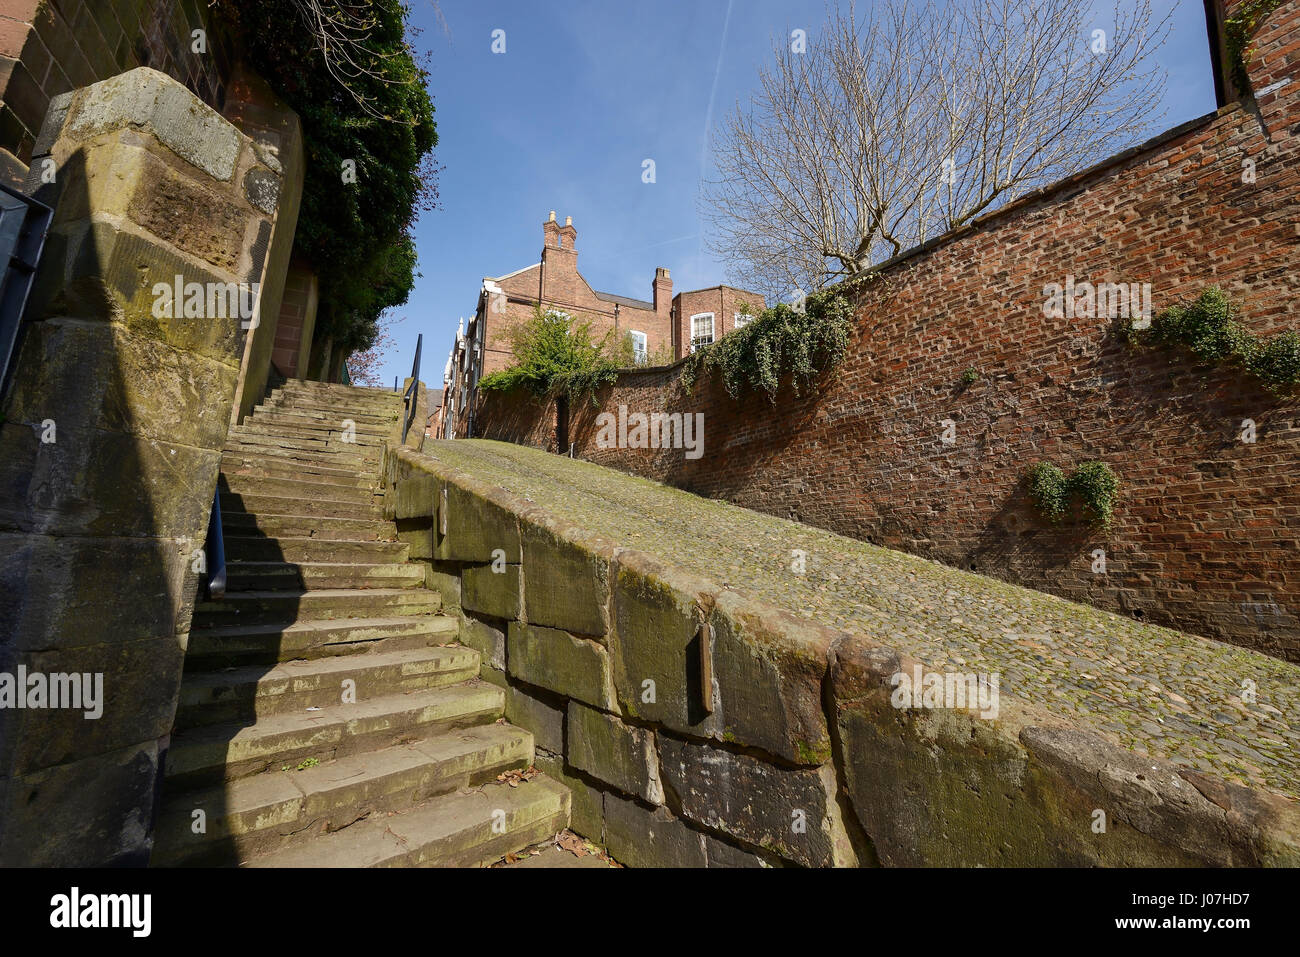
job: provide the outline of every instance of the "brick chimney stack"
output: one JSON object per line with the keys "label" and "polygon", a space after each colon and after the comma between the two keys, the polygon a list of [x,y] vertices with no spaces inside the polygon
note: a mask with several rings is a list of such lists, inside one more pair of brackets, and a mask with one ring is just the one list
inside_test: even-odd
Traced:
{"label": "brick chimney stack", "polygon": [[555,211],[551,211],[549,218],[544,224],[544,245],[541,256],[541,298],[563,303],[575,303],[579,281],[577,272],[576,231],[572,224],[571,217],[567,217],[564,226],[559,226],[555,217]]}
{"label": "brick chimney stack", "polygon": [[667,268],[661,267],[656,269],[653,285],[653,302],[655,314],[667,317],[671,310],[672,296],[672,282]]}

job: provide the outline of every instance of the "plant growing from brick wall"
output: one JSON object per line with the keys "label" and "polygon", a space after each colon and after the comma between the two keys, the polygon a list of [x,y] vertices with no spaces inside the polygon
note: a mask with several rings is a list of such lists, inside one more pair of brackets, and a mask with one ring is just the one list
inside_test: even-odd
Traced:
{"label": "plant growing from brick wall", "polygon": [[1237,322],[1237,310],[1226,293],[1218,286],[1210,286],[1192,303],[1174,305],[1154,315],[1149,329],[1135,330],[1130,322],[1127,330],[1130,341],[1137,345],[1155,345],[1186,349],[1202,363],[1234,365],[1274,393],[1290,392],[1300,384],[1300,335],[1289,329],[1267,338],[1255,336]]}
{"label": "plant growing from brick wall", "polygon": [[1053,524],[1058,524],[1064,520],[1074,502],[1080,503],[1085,518],[1103,528],[1108,527],[1112,521],[1119,488],[1118,478],[1110,467],[1103,462],[1091,461],[1080,464],[1068,478],[1060,468],[1050,462],[1040,462],[1028,470],[1026,477],[1030,497],[1042,516]]}
{"label": "plant growing from brick wall", "polygon": [[592,338],[590,322],[577,320],[536,306],[532,317],[511,330],[510,337],[515,362],[507,368],[486,375],[479,382],[480,388],[490,391],[511,391],[523,388],[538,399],[590,397],[594,403],[596,391],[617,379],[619,364],[609,348],[610,333],[598,342]]}
{"label": "plant growing from brick wall", "polygon": [[1247,63],[1252,53],[1250,43],[1259,26],[1282,4],[1283,0],[1248,0],[1236,8],[1225,22],[1225,38],[1229,62],[1233,78],[1238,90],[1244,92],[1250,89]]}
{"label": "plant growing from brick wall", "polygon": [[853,308],[847,296],[834,289],[813,294],[805,300],[803,312],[783,303],[765,310],[743,327],[724,336],[718,341],[693,353],[683,364],[680,382],[689,392],[700,374],[719,373],[729,396],[737,399],[743,391],[762,389],[774,403],[782,379],[788,376],[796,395],[809,388],[819,376],[837,366],[844,359],[852,326]]}

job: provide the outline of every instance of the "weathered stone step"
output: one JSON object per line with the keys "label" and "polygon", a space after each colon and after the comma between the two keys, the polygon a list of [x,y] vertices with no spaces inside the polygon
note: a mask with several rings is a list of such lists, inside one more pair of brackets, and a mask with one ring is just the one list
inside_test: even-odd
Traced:
{"label": "weathered stone step", "polygon": [[345,410],[390,412],[402,409],[404,405],[402,397],[393,393],[345,395],[308,389],[282,388],[273,391],[268,397],[269,401],[286,403],[301,402],[318,403],[328,405],[333,408]]}
{"label": "weathered stone step", "polygon": [[325,562],[336,563],[361,563],[406,562],[409,556],[409,545],[402,542],[363,542],[314,538],[283,538],[273,539],[260,536],[244,536],[228,535],[223,537],[228,561],[280,561],[294,563]]}
{"label": "weathered stone step", "polygon": [[224,491],[237,494],[268,495],[367,505],[374,505],[374,491],[360,483],[348,485],[310,480],[307,475],[297,479],[287,477],[223,472]]}
{"label": "weathered stone step", "polygon": [[[411,866],[471,867],[487,865],[514,851],[542,841],[568,826],[571,797],[566,788],[542,774],[514,788],[500,782],[476,790],[438,797],[422,805],[394,815],[363,821],[336,832],[250,861],[248,867],[310,867]],[[495,825],[503,820],[503,831]]]}
{"label": "weathered stone step", "polygon": [[335,484],[347,487],[373,489],[378,485],[377,470],[369,469],[359,470],[353,467],[342,468],[335,466],[271,460],[259,455],[223,454],[221,462],[223,475],[237,475],[245,477],[285,478],[298,481],[308,481],[318,484]]}
{"label": "weathered stone step", "polygon": [[382,519],[382,506],[361,502],[342,502],[296,498],[289,496],[281,496],[223,493],[221,499],[223,518],[232,513],[249,513],[264,516],[315,516],[375,520]]}
{"label": "weathered stone step", "polygon": [[172,788],[206,787],[280,768],[327,761],[429,737],[458,728],[491,723],[504,713],[504,693],[494,685],[476,682],[337,705],[319,711],[269,715],[250,725],[236,723],[209,725],[174,733],[166,759],[166,780]]}
{"label": "weathered stone step", "polygon": [[[265,402],[254,407],[254,414],[244,421],[259,421],[262,416],[271,415],[288,417],[325,424],[332,424],[340,421],[339,409],[327,402],[313,403],[305,401],[293,402],[282,399],[278,399]],[[362,410],[354,410],[342,417],[350,418],[359,425],[376,428],[391,429],[401,416],[399,411],[397,417],[390,411],[369,412]]]}
{"label": "weathered stone step", "polygon": [[362,655],[279,662],[273,666],[255,665],[188,674],[181,689],[175,727],[182,729],[209,724],[236,722],[247,723],[267,716],[341,704],[345,691],[344,681],[356,701],[452,685],[472,679],[478,676],[479,656],[475,650],[463,647],[430,647]]}
{"label": "weathered stone step", "polygon": [[279,622],[288,623],[326,619],[393,617],[436,614],[441,609],[441,593],[426,589],[324,589],[297,593],[278,591],[245,591],[228,593],[221,601],[200,602],[194,607],[193,628],[203,628],[262,622]]}
{"label": "weathered stone step", "polygon": [[309,591],[317,589],[354,588],[421,588],[425,581],[424,567],[418,564],[374,563],[339,563],[311,562],[298,564],[278,561],[242,562],[227,563],[227,588],[228,592],[278,590]]}
{"label": "weathered stone step", "polygon": [[309,395],[322,396],[338,402],[345,402],[357,400],[366,401],[372,400],[401,405],[404,395],[391,389],[364,387],[330,383],[323,383],[310,380],[288,380],[272,394]]}
{"label": "weathered stone step", "polygon": [[[329,433],[342,431],[342,419],[350,416],[327,418],[269,410],[258,412],[244,423],[242,427],[256,426],[271,429],[285,428],[293,430],[292,434],[300,434],[307,436],[313,433]],[[370,436],[382,439],[387,437],[391,431],[392,423],[365,422],[354,420],[354,430],[358,436]]]}
{"label": "weathered stone step", "polygon": [[404,408],[402,401],[390,402],[369,399],[351,400],[340,400],[332,396],[303,393],[291,393],[277,392],[268,397],[265,404],[284,409],[292,409],[299,408],[325,411],[331,415],[346,414],[350,417],[358,415],[370,415],[392,423],[394,414],[400,415]]}
{"label": "weathered stone step", "polygon": [[221,667],[257,664],[272,665],[276,662],[337,656],[374,654],[444,645],[459,641],[459,621],[441,614],[403,617],[308,621],[289,624],[263,623],[192,629],[189,637],[185,666],[187,675]]}
{"label": "weathered stone step", "polygon": [[223,512],[223,530],[224,534],[248,535],[261,534],[272,537],[279,536],[299,538],[320,537],[335,540],[362,541],[395,541],[396,528],[393,522],[375,518],[354,518],[313,515],[277,515],[243,511]]}
{"label": "weathered stone step", "polygon": [[[383,750],[346,757],[300,771],[274,772],[234,781],[220,787],[169,795],[155,829],[154,867],[183,864],[232,865],[256,855],[280,850],[339,830],[378,813],[406,808],[442,794],[492,781],[501,772],[530,765],[534,751],[531,733],[502,723],[459,730]],[[195,834],[193,824],[196,809],[205,812],[206,833]]]}
{"label": "weathered stone step", "polygon": [[232,434],[223,449],[224,453],[247,456],[255,460],[278,460],[306,462],[336,468],[351,468],[359,472],[374,472],[377,466],[380,454],[377,450],[372,453],[352,450],[324,449],[320,450],[288,448],[272,445],[258,445],[241,441],[239,437]]}
{"label": "weathered stone step", "polygon": [[355,441],[347,441],[344,429],[334,429],[300,430],[290,426],[277,425],[273,426],[256,423],[232,428],[227,435],[236,439],[243,444],[309,450],[321,450],[367,454],[379,448],[385,442],[382,437],[359,433],[354,436]]}

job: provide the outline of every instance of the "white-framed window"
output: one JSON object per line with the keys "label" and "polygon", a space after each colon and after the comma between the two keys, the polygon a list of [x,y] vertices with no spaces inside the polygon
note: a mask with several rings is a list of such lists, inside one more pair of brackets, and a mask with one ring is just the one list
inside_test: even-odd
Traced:
{"label": "white-framed window", "polygon": [[633,343],[634,360],[637,365],[643,365],[647,363],[648,359],[648,342],[647,335],[639,331],[633,330],[628,333]]}
{"label": "white-framed window", "polygon": [[734,315],[734,328],[738,329],[742,328],[752,321],[754,317],[749,313],[736,312]]}
{"label": "white-framed window", "polygon": [[712,344],[714,340],[714,313],[708,313],[696,314],[691,316],[691,353],[695,352],[699,348]]}

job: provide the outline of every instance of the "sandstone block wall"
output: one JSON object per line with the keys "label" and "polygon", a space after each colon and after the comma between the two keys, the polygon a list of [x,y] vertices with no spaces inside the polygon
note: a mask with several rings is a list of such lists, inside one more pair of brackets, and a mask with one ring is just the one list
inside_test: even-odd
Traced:
{"label": "sandstone block wall", "polygon": [[[877,636],[821,627],[649,555],[594,535],[500,488],[438,460],[438,442],[422,453],[392,447],[385,453],[386,507],[449,611],[461,617],[461,641],[482,652],[482,677],[506,690],[508,719],[535,734],[538,767],[572,789],[572,827],[629,866],[814,866],[1295,865],[1300,862],[1300,810],[1284,798],[1227,783],[1124,750],[1003,694],[998,718],[990,720],[962,710],[899,711],[890,704],[890,675],[920,666]],[[1110,823],[1104,835],[1090,827],[1099,808]]]}
{"label": "sandstone block wall", "polygon": [[[102,675],[102,714],[91,719],[79,708],[0,709],[0,863],[8,865],[100,865],[148,863],[156,791],[173,721],[203,546],[246,335],[238,317],[167,315],[157,307],[156,282],[241,283],[259,275],[264,264],[256,241],[275,216],[249,184],[277,178],[255,143],[174,80],[152,69],[141,68],[55,99],[34,153],[30,189],[56,212],[30,301],[27,326],[0,424],[0,673]],[[53,183],[39,177],[46,158],[58,172]]]}
{"label": "sandstone block wall", "polygon": [[[629,372],[599,397],[599,408],[575,405],[568,437],[583,458],[711,496],[1137,617],[1300,662],[1300,557],[1295,526],[1300,504],[1300,403],[1268,392],[1236,370],[1198,365],[1185,353],[1127,347],[1110,318],[1047,318],[1044,286],[1067,281],[1150,283],[1154,310],[1193,299],[1212,283],[1223,287],[1241,308],[1241,322],[1258,336],[1299,328],[1300,278],[1300,1],[1287,0],[1256,31],[1248,65],[1255,100],[1229,106],[898,259],[862,294],[847,359],[817,393],[799,399],[785,389],[775,403],[759,392],[733,401],[718,384],[703,380],[687,393],[676,369]],[[1048,525],[1034,510],[1025,491],[1024,469],[1043,460],[1069,471],[1088,459],[1108,463],[1121,483],[1114,526]],[[693,461],[678,450],[599,448],[597,415],[622,405],[631,411],[704,413],[705,453]],[[554,410],[518,397],[484,393],[474,418],[476,436],[554,448]],[[1247,419],[1255,426],[1254,442],[1241,441]],[[1093,571],[1098,549],[1105,550],[1105,572]]]}

